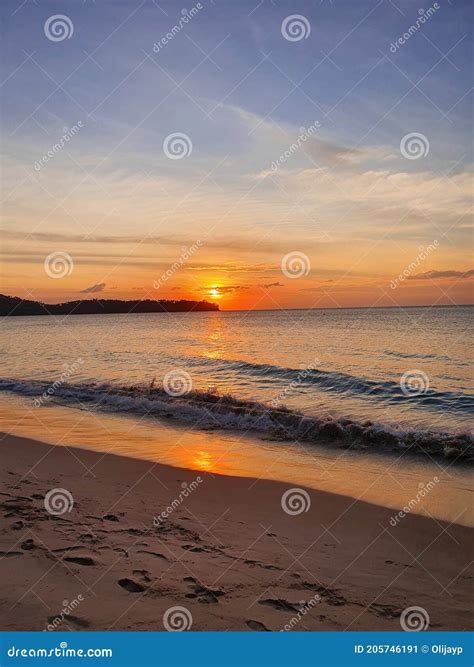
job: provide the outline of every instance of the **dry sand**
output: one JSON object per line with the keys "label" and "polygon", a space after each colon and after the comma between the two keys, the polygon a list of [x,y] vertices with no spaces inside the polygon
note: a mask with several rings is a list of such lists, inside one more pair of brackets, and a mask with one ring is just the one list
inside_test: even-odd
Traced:
{"label": "dry sand", "polygon": [[[0,443],[2,462],[0,556],[2,583],[0,629],[41,631],[54,622],[62,630],[164,630],[163,616],[170,607],[183,606],[194,630],[282,630],[288,623],[295,630],[400,630],[400,615],[408,606],[424,607],[430,618],[430,630],[460,630],[472,627],[471,529],[409,514],[395,527],[390,526],[391,510],[333,494],[306,489],[312,504],[306,512],[292,516],[282,511],[281,498],[291,485],[277,482],[219,476],[78,449],[54,446],[5,434]],[[71,511],[54,516],[45,509],[45,495],[54,488],[65,488],[75,500]],[[154,519],[174,501],[179,500],[166,520],[154,526]]]}

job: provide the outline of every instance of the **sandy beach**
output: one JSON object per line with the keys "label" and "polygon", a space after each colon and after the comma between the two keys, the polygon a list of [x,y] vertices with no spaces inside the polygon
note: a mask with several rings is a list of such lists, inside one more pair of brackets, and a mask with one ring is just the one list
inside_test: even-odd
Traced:
{"label": "sandy beach", "polygon": [[[395,511],[314,489],[302,489],[306,511],[292,515],[283,510],[282,498],[292,485],[277,482],[210,474],[69,447],[59,447],[5,434],[1,441],[2,470],[1,499],[2,524],[0,549],[3,587],[0,622],[2,630],[166,630],[169,623],[184,623],[193,630],[399,630],[402,611],[413,606],[422,607],[429,615],[429,630],[464,630],[472,627],[472,585],[470,528],[410,514],[392,526]],[[182,607],[174,621],[168,609]],[[55,488],[63,490],[60,496],[46,495]]]}

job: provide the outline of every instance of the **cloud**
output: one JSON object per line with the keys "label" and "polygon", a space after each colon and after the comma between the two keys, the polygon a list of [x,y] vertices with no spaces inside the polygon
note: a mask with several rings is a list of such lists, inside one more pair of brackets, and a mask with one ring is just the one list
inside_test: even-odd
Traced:
{"label": "cloud", "polygon": [[[209,293],[210,290],[215,290],[219,292],[219,294],[224,294],[242,290],[247,290],[253,287],[250,285],[232,285],[218,286],[214,286],[203,288],[200,290]],[[258,284],[255,286],[260,288],[269,289],[275,287],[284,287],[283,283],[276,282],[272,282],[274,283]]]}
{"label": "cloud", "polygon": [[219,106],[237,116],[240,121],[265,144],[274,152],[288,150],[293,146],[303,154],[307,155],[318,164],[341,165],[356,165],[371,160],[382,160],[393,159],[397,156],[391,147],[382,145],[356,147],[345,146],[340,143],[329,138],[323,138],[318,134],[325,131],[321,127],[320,119],[315,118],[308,126],[316,129],[314,133],[308,134],[304,129],[286,122],[276,122],[235,105],[224,104]]}
{"label": "cloud", "polygon": [[216,290],[220,294],[233,293],[231,292],[242,290],[246,290],[251,287],[247,285],[234,285],[216,286],[218,285],[209,287],[201,288],[199,290],[208,293],[212,290]]}
{"label": "cloud", "polygon": [[474,276],[474,269],[466,271],[449,270],[443,271],[431,271],[408,276],[407,277],[408,280],[431,280],[449,278],[460,278],[462,279]]}
{"label": "cloud", "polygon": [[102,292],[106,286],[106,283],[97,283],[99,284],[94,284],[93,286],[86,288],[80,291],[80,293],[95,293]]}
{"label": "cloud", "polygon": [[364,217],[370,215],[379,226],[381,215],[387,221],[387,214],[394,214],[394,220],[402,221],[407,216],[417,214],[430,217],[438,215],[445,220],[454,220],[453,224],[457,223],[460,217],[470,215],[472,206],[472,175],[467,172],[452,175],[449,179],[430,171],[413,173],[401,171],[377,170],[369,170],[360,172],[340,171],[326,168],[312,169],[297,169],[274,172],[272,180],[283,183],[285,190],[292,192],[301,205],[333,208],[337,206],[339,210],[345,205],[364,207]]}
{"label": "cloud", "polygon": [[[184,247],[189,247],[196,243],[196,238],[174,235],[150,235],[145,232],[141,235],[100,235],[96,234],[86,235],[57,232],[33,232],[16,230],[2,230],[2,236],[5,241],[12,240],[31,241],[36,252],[38,243],[58,243],[65,244],[70,247],[74,244],[83,244],[95,247],[99,244],[114,245],[125,245],[128,254],[130,246],[154,246],[160,250],[164,247],[169,248],[169,252],[179,255]],[[211,250],[229,250],[246,252],[265,253],[285,252],[291,239],[287,238],[260,239],[256,245],[256,236],[251,231],[239,236],[212,236],[204,234],[202,238],[202,247]],[[328,243],[317,241],[310,237],[305,237],[302,241],[306,247],[318,248]],[[9,250],[4,248],[2,252],[9,255]],[[153,256],[151,255],[139,255],[144,258]],[[111,256],[123,256],[122,251],[120,254]],[[99,256],[103,256],[102,249]],[[78,252],[74,252],[75,256],[78,256]]]}
{"label": "cloud", "polygon": [[322,283],[317,286],[315,286],[304,288],[302,288],[298,291],[307,292],[315,292],[323,290],[327,287],[334,283],[334,280],[330,279],[330,280],[323,281]]}

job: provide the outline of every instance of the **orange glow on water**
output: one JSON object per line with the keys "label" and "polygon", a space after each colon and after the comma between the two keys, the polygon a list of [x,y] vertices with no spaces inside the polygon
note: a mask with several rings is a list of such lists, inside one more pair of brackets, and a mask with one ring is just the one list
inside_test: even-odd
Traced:
{"label": "orange glow on water", "polygon": [[192,462],[194,468],[200,470],[208,472],[216,472],[216,463],[213,459],[212,455],[207,451],[199,450],[194,452]]}

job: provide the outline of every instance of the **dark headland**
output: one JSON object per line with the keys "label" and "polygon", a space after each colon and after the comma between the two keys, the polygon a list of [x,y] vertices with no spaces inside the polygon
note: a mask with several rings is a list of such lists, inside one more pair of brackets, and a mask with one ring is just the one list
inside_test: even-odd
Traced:
{"label": "dark headland", "polygon": [[0,316],[25,316],[48,315],[78,315],[101,314],[150,313],[186,312],[219,311],[219,306],[204,300],[199,301],[185,300],[120,300],[110,299],[100,300],[96,299],[78,300],[56,304],[48,304],[32,300],[28,300],[4,295],[0,295]]}

